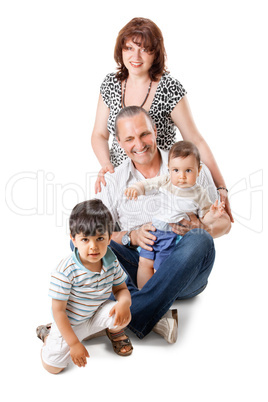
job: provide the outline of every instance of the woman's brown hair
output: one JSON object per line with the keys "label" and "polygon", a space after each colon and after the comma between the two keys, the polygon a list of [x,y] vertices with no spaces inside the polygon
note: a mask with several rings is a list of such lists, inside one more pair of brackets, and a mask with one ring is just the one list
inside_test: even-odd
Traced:
{"label": "woman's brown hair", "polygon": [[154,53],[155,56],[153,64],[150,69],[149,73],[151,80],[156,81],[159,79],[166,70],[165,64],[166,56],[163,37],[161,31],[155,23],[149,19],[141,18],[133,18],[130,22],[125,25],[120,31],[117,38],[114,53],[114,58],[118,66],[117,78],[121,81],[125,80],[128,76],[128,71],[123,62],[122,52],[125,48],[127,40],[132,40],[136,45],[141,46],[149,52]]}

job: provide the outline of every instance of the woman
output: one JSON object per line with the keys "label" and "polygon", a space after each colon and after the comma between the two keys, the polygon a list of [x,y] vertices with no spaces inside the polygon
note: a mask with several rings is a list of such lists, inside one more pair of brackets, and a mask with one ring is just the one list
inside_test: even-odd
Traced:
{"label": "woman", "polygon": [[[116,166],[120,165],[126,156],[116,140],[114,124],[117,115],[121,108],[132,105],[142,106],[148,112],[155,122],[157,130],[157,144],[160,149],[169,150],[176,140],[176,127],[178,128],[183,139],[193,142],[198,148],[203,162],[207,165],[211,172],[216,186],[219,192],[221,201],[225,203],[227,211],[233,223],[225,182],[209,147],[195,125],[187,99],[185,90],[179,81],[170,76],[165,67],[166,55],[162,33],[158,27],[151,20],[142,18],[134,18],[119,32],[115,46],[114,57],[118,67],[118,72],[109,74],[105,78],[101,86],[94,127],[91,141],[93,149],[102,167],[95,188],[96,193],[101,190],[101,181],[105,186],[104,174],[108,172],[113,173]],[[114,136],[110,152],[108,141],[110,135]]]}

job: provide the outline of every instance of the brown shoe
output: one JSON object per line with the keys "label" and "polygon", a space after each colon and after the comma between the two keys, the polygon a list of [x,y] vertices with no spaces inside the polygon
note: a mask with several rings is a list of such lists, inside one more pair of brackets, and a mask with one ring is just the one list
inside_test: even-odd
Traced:
{"label": "brown shoe", "polygon": [[[125,333],[124,330],[122,330],[116,333],[112,333],[107,329],[106,328],[106,333],[109,339],[111,340],[113,348],[115,352],[116,353],[121,356],[128,356],[132,354],[133,348],[132,344],[129,338]],[[122,349],[127,346],[128,346],[132,347],[126,352],[121,352]],[[117,337],[118,338],[123,336],[126,336],[126,339],[116,341]]]}
{"label": "brown shoe", "polygon": [[36,329],[36,333],[38,338],[42,340],[44,343],[44,340],[49,333],[50,332],[52,323],[48,323],[50,324],[42,325],[38,326]]}

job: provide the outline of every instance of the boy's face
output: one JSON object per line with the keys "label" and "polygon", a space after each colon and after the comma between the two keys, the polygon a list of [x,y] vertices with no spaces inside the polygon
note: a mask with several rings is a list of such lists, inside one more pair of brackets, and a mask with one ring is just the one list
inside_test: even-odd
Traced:
{"label": "boy's face", "polygon": [[183,188],[188,188],[193,186],[196,182],[196,180],[201,170],[201,166],[199,167],[196,159],[194,155],[190,155],[184,158],[181,157],[171,158],[169,162],[169,169],[170,177],[172,184],[178,187]]}
{"label": "boy's face", "polygon": [[79,253],[80,259],[83,265],[90,270],[97,269],[101,268],[101,259],[106,255],[108,245],[110,244],[111,236],[110,237],[107,231],[103,234],[97,234],[94,236],[86,236],[82,233],[75,235],[75,238],[71,237],[75,247],[77,248]]}

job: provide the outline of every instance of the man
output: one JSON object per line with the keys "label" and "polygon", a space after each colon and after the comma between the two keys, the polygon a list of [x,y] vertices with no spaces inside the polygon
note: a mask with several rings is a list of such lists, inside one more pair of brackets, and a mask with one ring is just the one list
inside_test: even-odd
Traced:
{"label": "man", "polygon": [[[106,184],[98,196],[108,208],[112,214],[114,220],[119,225],[120,231],[113,233],[110,246],[135,284],[139,257],[137,247],[140,246],[151,251],[156,238],[152,232],[156,230],[151,223],[152,217],[159,207],[158,198],[156,194],[143,197],[139,197],[137,201],[129,201],[124,195],[124,190],[135,182],[154,177],[168,172],[167,163],[168,153],[158,150],[156,143],[156,129],[149,115],[141,107],[131,106],[121,110],[116,119],[116,130],[117,140],[129,158],[116,168],[114,173],[105,175]],[[190,221],[181,221],[184,226],[178,225],[173,225],[173,230],[183,236],[171,254],[140,291],[129,281],[128,286],[131,293],[132,301],[131,313],[133,317],[128,327],[141,339],[153,329],[162,335],[170,343],[175,342],[177,337],[177,318],[173,311],[168,310],[175,300],[193,297],[203,291],[207,284],[208,278],[213,266],[215,255],[213,237],[218,237],[229,232],[231,225],[229,217],[226,212],[222,217],[209,227],[204,227],[195,215],[190,215]],[[212,178],[208,169],[203,165],[198,183],[207,188],[212,202],[216,201],[217,195]]]}

